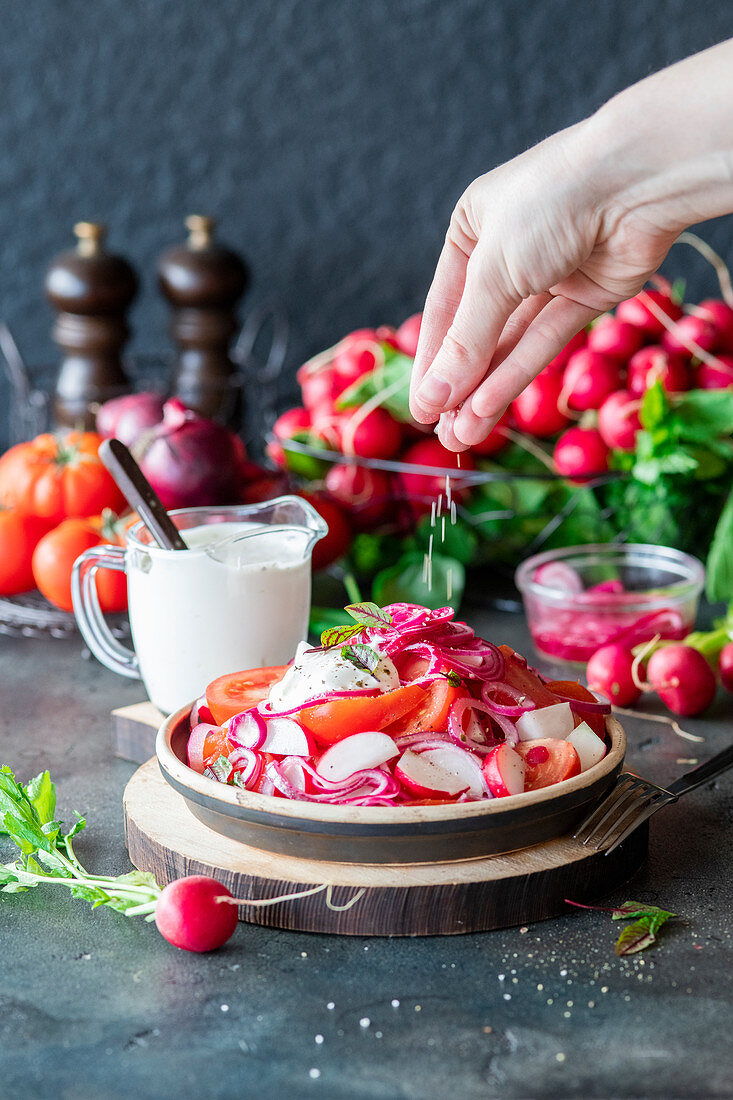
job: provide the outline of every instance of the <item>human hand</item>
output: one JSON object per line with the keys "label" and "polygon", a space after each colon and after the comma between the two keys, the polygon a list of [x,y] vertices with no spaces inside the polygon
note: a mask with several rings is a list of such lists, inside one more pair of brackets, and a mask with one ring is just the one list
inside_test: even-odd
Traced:
{"label": "human hand", "polygon": [[458,451],[484,439],[510,403],[571,338],[593,318],[638,292],[662,261],[683,225],[664,204],[636,204],[638,188],[633,169],[596,152],[599,138],[593,118],[555,136],[471,183],[456,207],[426,302],[412,379],[410,404],[414,418],[423,424],[439,421],[438,436],[446,447]]}

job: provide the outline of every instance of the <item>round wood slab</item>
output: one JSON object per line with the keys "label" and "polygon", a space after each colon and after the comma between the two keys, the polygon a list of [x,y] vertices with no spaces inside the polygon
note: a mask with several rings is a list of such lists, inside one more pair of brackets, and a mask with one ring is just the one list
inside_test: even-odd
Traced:
{"label": "round wood slab", "polygon": [[139,767],[124,791],[124,814],[127,845],[131,860],[138,869],[152,872],[161,885],[186,874],[209,874],[224,884],[237,898],[266,899],[326,884],[332,886],[333,905],[345,905],[362,887],[367,891],[348,911],[333,911],[326,905],[326,892],[261,908],[241,906],[240,920],[293,930],[361,935],[423,935],[477,932],[531,922],[568,912],[564,900],[589,901],[616,888],[637,870],[647,854],[648,827],[640,828],[610,856],[586,851],[568,836],[510,854],[448,863],[380,865],[329,863],[261,851],[210,830],[192,815],[181,796],[162,779],[156,758]]}

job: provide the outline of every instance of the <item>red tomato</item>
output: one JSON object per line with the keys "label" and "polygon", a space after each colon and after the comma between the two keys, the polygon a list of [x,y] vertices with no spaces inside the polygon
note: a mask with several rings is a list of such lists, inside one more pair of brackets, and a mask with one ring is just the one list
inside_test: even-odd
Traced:
{"label": "red tomato", "polygon": [[203,758],[204,767],[210,766],[213,763],[222,755],[228,757],[231,750],[225,731],[219,727],[217,727],[208,733],[204,741]]}
{"label": "red tomato", "polygon": [[297,716],[298,722],[322,745],[333,744],[352,734],[367,731],[380,731],[417,707],[426,693],[421,685],[408,685],[386,693],[370,696],[347,698],[336,698],[331,701],[301,710]]}
{"label": "red tomato", "polygon": [[0,510],[0,595],[11,595],[33,589],[35,585],[32,569],[32,558],[35,547],[41,538],[49,529],[49,522],[35,516],[25,514],[17,509]]}
{"label": "red tomato", "polygon": [[[557,691],[561,696],[565,696],[582,701],[597,703],[596,697],[586,688],[577,681],[556,680],[548,682],[545,686],[551,691]],[[605,716],[601,714],[575,714],[575,726],[585,721],[602,740],[606,741],[606,731]]]}
{"label": "red tomato", "polygon": [[30,441],[12,446],[0,459],[0,502],[46,518],[57,523],[67,517],[83,517],[99,515],[106,507],[120,512],[125,506],[124,497],[97,455],[102,436],[92,432],[69,432],[63,438],[45,433]]}
{"label": "red tomato", "polygon": [[[558,700],[552,692],[513,650],[507,645],[500,645],[499,648],[505,658],[505,671],[503,680],[535,702],[539,707],[557,704]],[[502,698],[500,687],[497,687],[495,694],[496,701],[509,704],[516,703],[516,699],[507,695],[506,698]]]}
{"label": "red tomato", "polygon": [[[85,518],[70,518],[65,520],[41,538],[33,552],[32,563],[33,577],[38,588],[47,599],[62,610],[72,611],[71,578],[74,561],[86,550],[104,543],[120,544],[120,537],[114,523],[101,515]],[[124,573],[108,569],[99,569],[95,576],[96,587],[101,609],[107,612],[120,612],[127,608],[127,585]]]}
{"label": "red tomato", "polygon": [[581,769],[579,756],[573,745],[567,741],[551,738],[521,742],[514,747],[516,752],[525,760],[526,769],[524,790],[527,791],[540,789],[562,781],[580,773]]}
{"label": "red tomato", "polygon": [[414,708],[386,727],[384,731],[393,737],[407,734],[432,731],[443,732],[447,730],[447,718],[451,707],[458,697],[466,693],[446,680],[440,679],[423,686],[423,697]]}
{"label": "red tomato", "polygon": [[216,722],[221,725],[228,719],[253,707],[266,698],[272,685],[283,677],[289,666],[283,665],[246,670],[221,676],[208,685],[205,692],[207,703]]}

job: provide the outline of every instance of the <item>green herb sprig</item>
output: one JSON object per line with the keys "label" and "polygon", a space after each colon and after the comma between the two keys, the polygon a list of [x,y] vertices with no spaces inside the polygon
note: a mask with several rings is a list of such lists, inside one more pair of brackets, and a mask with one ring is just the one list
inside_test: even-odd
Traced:
{"label": "green herb sprig", "polygon": [[19,856],[14,861],[0,864],[0,891],[6,893],[22,892],[43,884],[56,884],[68,887],[74,897],[86,900],[94,907],[107,906],[129,916],[143,915],[149,921],[154,919],[154,912],[161,890],[152,875],[146,872],[134,871],[117,877],[92,875],[81,864],[74,850],[72,838],[87,826],[81,816],[66,833],[61,822],[55,820],[56,792],[48,771],[42,772],[26,785],[19,783],[9,767],[3,765],[0,769],[0,834],[9,837],[19,849]]}
{"label": "green herb sprig", "polygon": [[375,603],[368,601],[347,605],[345,610],[355,622],[341,626],[331,627],[321,633],[321,643],[324,648],[331,648],[343,644],[366,629],[384,629],[392,624],[392,617]]}
{"label": "green herb sprig", "polygon": [[633,920],[632,924],[626,926],[617,939],[615,947],[615,954],[622,957],[636,953],[647,948],[656,942],[656,934],[669,919],[675,918],[677,914],[662,909],[654,905],[632,901],[627,901],[616,907],[593,906],[565,899],[566,903],[575,907],[603,912],[610,912],[614,921],[623,920]]}

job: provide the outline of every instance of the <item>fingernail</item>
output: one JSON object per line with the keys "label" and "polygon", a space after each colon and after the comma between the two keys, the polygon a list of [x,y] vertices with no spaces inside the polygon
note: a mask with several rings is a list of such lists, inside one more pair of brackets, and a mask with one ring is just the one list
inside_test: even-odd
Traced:
{"label": "fingernail", "polygon": [[445,379],[437,374],[429,372],[423,379],[416,392],[417,399],[426,405],[435,406],[445,406],[449,401],[452,389],[451,384]]}

